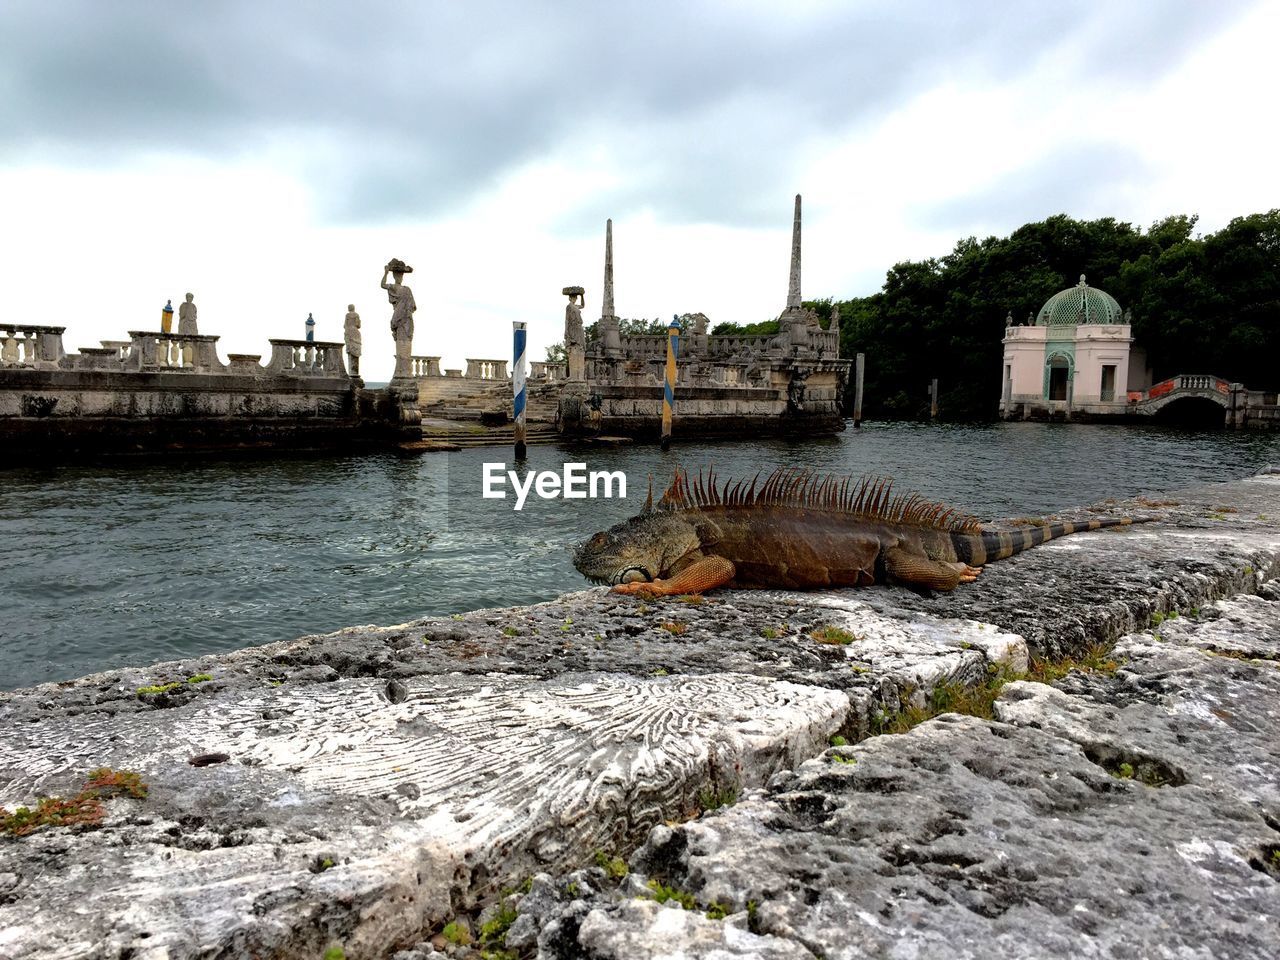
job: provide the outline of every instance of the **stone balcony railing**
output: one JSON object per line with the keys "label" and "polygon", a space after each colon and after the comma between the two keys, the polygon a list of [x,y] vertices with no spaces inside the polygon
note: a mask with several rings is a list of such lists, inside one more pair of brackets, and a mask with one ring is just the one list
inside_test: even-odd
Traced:
{"label": "stone balcony railing", "polygon": [[55,368],[64,355],[62,337],[65,327],[0,324],[0,367]]}
{"label": "stone balcony railing", "polygon": [[444,376],[440,367],[441,356],[411,356],[411,376],[416,377],[439,377]]}
{"label": "stone balcony railing", "polygon": [[567,362],[531,361],[531,370],[529,380],[545,380],[549,382],[563,381],[568,377]]}
{"label": "stone balcony railing", "polygon": [[508,378],[507,368],[507,360],[467,358],[466,377],[471,379],[494,380],[504,380]]}
{"label": "stone balcony railing", "polygon": [[218,359],[216,350],[217,336],[169,333],[149,331],[129,331],[131,342],[129,352],[124,362],[124,369],[136,371],[188,371],[204,373],[225,371],[225,367]]}
{"label": "stone balcony railing", "polygon": [[330,342],[284,339],[268,339],[273,351],[266,367],[267,373],[294,376],[347,377],[344,356],[345,345],[340,342]]}

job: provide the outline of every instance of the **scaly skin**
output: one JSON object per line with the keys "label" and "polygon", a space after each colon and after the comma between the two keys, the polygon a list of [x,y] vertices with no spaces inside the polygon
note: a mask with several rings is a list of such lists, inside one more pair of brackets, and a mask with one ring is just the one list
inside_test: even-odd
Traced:
{"label": "scaly skin", "polygon": [[755,486],[691,482],[681,474],[655,510],[650,503],[642,514],[593,537],[576,548],[575,565],[586,577],[610,584],[615,592],[656,596],[702,593],[718,587],[816,589],[889,583],[945,591],[975,580],[984,565],[1066,534],[1144,521],[1121,518],[1075,523],[1057,522],[1008,531],[994,530],[917,497],[890,497],[888,481],[866,482],[859,486],[782,470],[768,479],[757,494]]}

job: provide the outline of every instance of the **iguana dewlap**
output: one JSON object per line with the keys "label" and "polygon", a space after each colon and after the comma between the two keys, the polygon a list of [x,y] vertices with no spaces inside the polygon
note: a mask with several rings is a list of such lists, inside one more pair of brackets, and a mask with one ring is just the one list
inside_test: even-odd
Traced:
{"label": "iguana dewlap", "polygon": [[818,589],[887,583],[947,591],[976,578],[983,565],[1068,534],[1143,521],[1130,518],[1109,518],[1077,523],[1056,521],[1005,530],[986,528],[975,519],[912,494],[893,496],[889,480],[821,478],[806,471],[779,469],[758,486],[758,480],[718,483],[713,475],[692,480],[681,471],[655,508],[651,499],[641,514],[592,537],[575,548],[574,564],[588,579],[611,585],[616,592],[662,595],[699,593],[722,586],[745,588]]}

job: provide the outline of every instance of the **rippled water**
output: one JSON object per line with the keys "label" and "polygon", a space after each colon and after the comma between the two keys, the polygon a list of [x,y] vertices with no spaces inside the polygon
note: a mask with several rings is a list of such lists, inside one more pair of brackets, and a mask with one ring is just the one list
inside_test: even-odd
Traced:
{"label": "rippled water", "polygon": [[550,447],[531,447],[530,468],[559,470],[563,460],[586,460],[593,469],[624,469],[630,481],[628,501],[536,501],[517,514],[510,501],[480,499],[481,464],[506,457],[507,448],[483,448],[410,460],[388,456],[274,461],[196,461],[4,471],[5,508],[0,513],[0,690],[107,669],[230,649],[363,623],[391,624],[420,616],[542,600],[585,585],[569,562],[568,545],[638,510],[650,472],[662,483],[677,464],[695,468],[713,463],[721,475],[747,475],[779,465],[801,465],[844,473],[884,473],[900,484],[985,517],[1043,513],[1104,498],[1243,476],[1280,459],[1280,435],[1191,433],[1113,426],[1014,423],[984,426],[868,425],[835,439],[800,443],[768,441],[677,446],[666,455],[649,446],[579,451]]}

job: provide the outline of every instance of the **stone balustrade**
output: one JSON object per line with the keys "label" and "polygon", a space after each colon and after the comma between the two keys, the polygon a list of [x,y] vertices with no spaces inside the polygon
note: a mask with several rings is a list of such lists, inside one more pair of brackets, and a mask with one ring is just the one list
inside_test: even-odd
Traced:
{"label": "stone balustrade", "polygon": [[724,357],[736,355],[755,356],[763,356],[769,348],[769,342],[777,335],[727,335],[725,336],[708,336],[706,350],[708,357]]}
{"label": "stone balustrade", "polygon": [[268,339],[273,351],[266,367],[268,373],[294,376],[347,377],[344,356],[345,345],[340,342],[331,342],[285,339]]}
{"label": "stone balustrade", "polygon": [[494,380],[508,379],[508,374],[506,368],[507,364],[506,360],[467,358],[466,377],[471,379]]}
{"label": "stone balustrade", "polygon": [[1176,379],[1178,389],[1214,390],[1224,394],[1229,392],[1229,383],[1217,377],[1205,375],[1179,375]]}
{"label": "stone balustrade", "polygon": [[568,375],[567,362],[559,361],[531,361],[530,380],[545,380],[549,382],[556,382],[566,380]]}
{"label": "stone balustrade", "polygon": [[411,356],[411,374],[415,377],[439,377],[443,376],[440,366],[441,356]]}
{"label": "stone balustrade", "polygon": [[[132,341],[116,340],[101,340],[100,344],[102,348],[109,348],[116,351],[117,359],[122,362],[127,360],[132,345]],[[81,352],[84,352],[82,348]]]}
{"label": "stone balustrade", "polygon": [[64,355],[62,337],[65,327],[0,324],[0,367],[46,368],[56,366]]}
{"label": "stone balustrade", "polygon": [[184,370],[204,373],[225,371],[225,367],[218,359],[216,351],[217,336],[168,333],[152,331],[129,331],[131,342],[125,365],[126,369],[137,371],[179,371]]}

